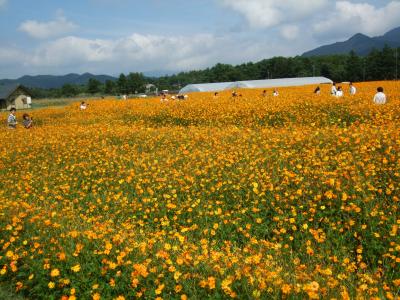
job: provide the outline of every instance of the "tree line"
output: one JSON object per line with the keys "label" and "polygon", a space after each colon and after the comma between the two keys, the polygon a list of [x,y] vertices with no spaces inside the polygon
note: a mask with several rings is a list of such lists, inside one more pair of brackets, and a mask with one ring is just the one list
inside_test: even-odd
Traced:
{"label": "tree line", "polygon": [[381,50],[373,50],[366,56],[359,56],[353,51],[345,55],[335,55],[312,57],[276,57],[265,59],[255,63],[251,62],[238,65],[223,64],[219,63],[212,67],[202,70],[197,70],[159,77],[147,77],[140,73],[121,74],[115,81],[109,80],[103,83],[95,79],[90,79],[86,85],[75,85],[67,84],[57,89],[32,89],[33,96],[37,98],[56,97],[73,97],[79,95],[111,95],[134,94],[148,92],[145,85],[152,84],[159,90],[172,90],[176,91],[188,84],[237,81],[297,77],[324,76],[336,82],[349,81],[357,82],[362,81],[389,80],[398,79],[399,61],[398,56],[400,50],[386,46]]}

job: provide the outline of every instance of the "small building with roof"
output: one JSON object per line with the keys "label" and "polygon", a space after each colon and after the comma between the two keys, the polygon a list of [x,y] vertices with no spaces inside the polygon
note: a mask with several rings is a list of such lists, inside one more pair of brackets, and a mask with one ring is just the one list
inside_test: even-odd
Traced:
{"label": "small building with roof", "polygon": [[20,84],[0,84],[0,110],[9,110],[13,107],[17,109],[25,109],[31,107],[32,100],[32,96],[28,89]]}

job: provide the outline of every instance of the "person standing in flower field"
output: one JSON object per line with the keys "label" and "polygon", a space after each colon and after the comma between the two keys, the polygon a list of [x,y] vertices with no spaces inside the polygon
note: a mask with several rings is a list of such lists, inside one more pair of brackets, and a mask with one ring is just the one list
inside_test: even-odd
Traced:
{"label": "person standing in flower field", "polygon": [[319,95],[320,95],[321,91],[320,87],[319,86],[314,90],[314,94]]}
{"label": "person standing in flower field", "polygon": [[374,97],[373,102],[376,104],[386,104],[387,101],[386,96],[384,93],[384,89],[382,87],[378,87],[377,90],[377,92]]}
{"label": "person standing in flower field", "polygon": [[16,110],[15,108],[11,108],[10,111],[10,115],[8,117],[8,128],[11,129],[16,129],[17,124],[17,120],[15,114],[16,114]]}
{"label": "person standing in flower field", "polygon": [[273,94],[274,98],[275,97],[279,96],[278,90],[276,89],[274,89]]}
{"label": "person standing in flower field", "polygon": [[349,87],[350,96],[351,94],[352,96],[356,94],[357,90],[355,86],[354,86],[352,82],[350,82]]}
{"label": "person standing in flower field", "polygon": [[331,88],[331,94],[332,96],[336,96],[337,92],[336,83],[333,83],[332,87]]}

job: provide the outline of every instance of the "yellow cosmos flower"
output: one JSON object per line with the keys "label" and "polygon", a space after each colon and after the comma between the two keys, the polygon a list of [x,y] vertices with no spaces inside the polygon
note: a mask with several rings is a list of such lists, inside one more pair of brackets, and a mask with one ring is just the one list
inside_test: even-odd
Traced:
{"label": "yellow cosmos flower", "polygon": [[81,268],[80,264],[78,264],[72,267],[71,268],[72,271],[74,272],[78,272],[82,269]]}
{"label": "yellow cosmos flower", "polygon": [[51,270],[50,276],[52,277],[56,277],[60,275],[60,273],[59,269],[55,269]]}

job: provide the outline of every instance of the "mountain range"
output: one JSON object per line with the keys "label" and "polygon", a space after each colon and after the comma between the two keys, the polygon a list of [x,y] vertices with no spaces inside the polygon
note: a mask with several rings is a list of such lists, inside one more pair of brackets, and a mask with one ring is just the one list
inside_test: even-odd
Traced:
{"label": "mountain range", "polygon": [[333,44],[327,45],[322,46],[310,51],[304,53],[302,56],[306,57],[319,56],[339,54],[348,54],[352,49],[357,54],[363,56],[368,55],[373,48],[380,50],[386,45],[390,47],[395,48],[400,47],[400,26],[388,32],[382,36],[372,37],[359,33],[358,33],[349,39],[343,42],[337,42]]}
{"label": "mountain range", "polygon": [[97,80],[103,83],[108,80],[116,81],[116,78],[111,76],[105,75],[94,75],[90,73],[85,73],[81,75],[72,73],[66,75],[60,76],[50,75],[24,76],[17,79],[6,79],[0,80],[0,84],[9,84],[18,83],[30,88],[42,88],[46,89],[57,88],[61,87],[65,84],[69,84],[84,85],[92,78]]}

